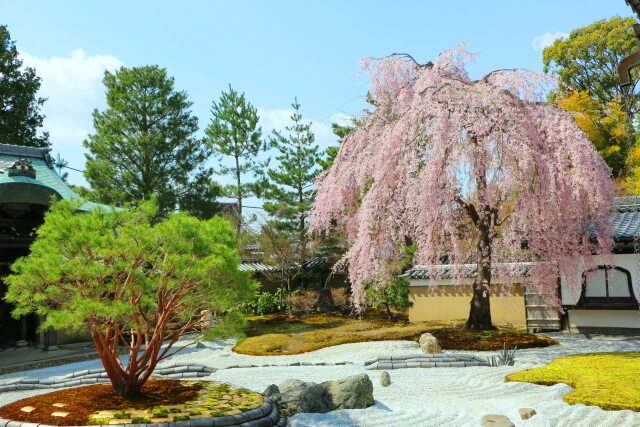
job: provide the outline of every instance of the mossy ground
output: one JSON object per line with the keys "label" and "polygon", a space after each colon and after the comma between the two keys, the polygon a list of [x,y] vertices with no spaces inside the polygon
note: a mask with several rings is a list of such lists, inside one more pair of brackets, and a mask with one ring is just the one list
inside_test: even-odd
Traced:
{"label": "mossy ground", "polygon": [[234,351],[244,354],[257,355],[277,355],[298,354],[340,344],[360,342],[390,340],[412,340],[417,341],[422,333],[429,332],[436,336],[444,349],[475,350],[493,350],[502,349],[505,342],[510,349],[516,346],[520,348],[543,347],[558,343],[554,340],[528,333],[523,330],[511,328],[499,328],[493,331],[474,332],[465,330],[462,322],[432,322],[410,323],[405,319],[394,321],[387,320],[379,313],[369,313],[369,317],[360,320],[352,317],[333,315],[320,315],[290,318],[287,314],[275,314],[263,316],[249,317],[246,332],[247,337],[234,347]]}
{"label": "mossy ground", "polygon": [[606,410],[619,410],[628,409],[634,411],[640,411],[640,352],[629,352],[627,353],[604,353],[567,356],[553,360],[549,365],[510,374],[506,377],[505,381],[517,381],[545,385],[564,383],[572,387],[573,391],[564,396],[564,402],[571,404],[581,403],[587,405],[598,406]]}
{"label": "mossy ground", "polygon": [[[234,387],[228,384],[205,381],[184,381],[160,379],[152,379],[145,384],[140,395],[130,401],[116,396],[110,384],[99,384],[59,390],[20,400],[0,408],[0,417],[17,421],[64,426],[77,425],[115,424],[165,422],[239,414],[261,406],[263,402],[262,395],[245,389]],[[56,411],[69,413],[63,417],[52,415]],[[27,412],[21,410],[28,406],[34,408]]]}
{"label": "mossy ground", "polygon": [[133,423],[161,423],[173,421],[181,421],[193,419],[235,415],[260,407],[263,403],[263,395],[244,389],[235,387],[228,384],[200,381],[201,387],[196,398],[180,404],[156,406],[148,408],[127,408],[116,411],[107,409],[95,412],[88,417],[91,424],[108,424],[115,420],[120,424]]}

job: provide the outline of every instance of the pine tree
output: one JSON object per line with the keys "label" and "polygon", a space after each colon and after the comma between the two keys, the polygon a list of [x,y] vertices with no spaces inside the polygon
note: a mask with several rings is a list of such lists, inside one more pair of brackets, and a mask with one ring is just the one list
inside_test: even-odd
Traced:
{"label": "pine tree", "polygon": [[167,75],[166,70],[154,65],[129,68],[123,67],[114,73],[106,72],[104,82],[107,89],[107,109],[102,112],[95,110],[93,114],[95,133],[89,136],[84,144],[89,151],[85,176],[92,187],[97,202],[117,204],[138,203],[142,200],[157,199],[160,217],[178,208],[200,217],[209,217],[216,211],[216,187],[211,184],[212,171],[203,165],[210,153],[206,146],[195,135],[198,128],[197,118],[190,111],[191,104],[186,93],[174,90],[174,79]]}
{"label": "pine tree", "polygon": [[321,169],[318,164],[321,154],[319,146],[314,144],[315,138],[311,130],[311,123],[303,123],[303,119],[300,113],[300,105],[296,99],[292,105],[294,111],[291,117],[292,124],[285,128],[286,134],[274,130],[273,135],[270,139],[270,145],[279,153],[276,157],[278,165],[274,168],[268,170],[267,174],[270,181],[266,189],[264,208],[266,212],[272,216],[277,226],[282,232],[294,234],[299,242],[299,261],[301,265],[306,262],[308,249],[307,241],[307,221],[308,213],[315,196],[314,180]]}
{"label": "pine tree", "polygon": [[242,220],[243,200],[253,195],[260,196],[260,186],[258,181],[246,182],[246,174],[252,174],[259,177],[262,169],[269,161],[261,162],[256,158],[266,147],[261,138],[262,134],[261,127],[258,126],[259,118],[257,111],[246,99],[244,93],[240,94],[230,87],[227,93],[223,91],[218,102],[213,101],[211,110],[212,116],[211,122],[205,131],[206,140],[214,155],[221,162],[231,160],[231,165],[221,165],[217,173],[224,176],[228,176],[235,180],[234,184],[223,186],[223,192],[225,196],[236,200],[237,210],[236,233],[240,234]]}
{"label": "pine tree", "polygon": [[34,69],[30,67],[22,68],[23,63],[18,57],[18,52],[6,26],[0,24],[0,143],[36,147],[49,146],[48,133],[44,132],[38,135],[38,130],[42,125],[45,116],[40,113],[40,108],[44,103],[46,99],[41,97],[37,97],[41,82]]}

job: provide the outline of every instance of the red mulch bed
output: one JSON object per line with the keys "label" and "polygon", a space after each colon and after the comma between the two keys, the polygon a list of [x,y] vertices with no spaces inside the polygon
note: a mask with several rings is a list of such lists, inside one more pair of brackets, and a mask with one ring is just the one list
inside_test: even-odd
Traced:
{"label": "red mulch bed", "polygon": [[[114,394],[111,384],[98,384],[56,391],[27,398],[9,404],[0,408],[0,417],[17,421],[64,426],[79,425],[88,425],[90,414],[102,410],[118,410],[130,408],[141,409],[162,405],[181,404],[195,399],[203,386],[197,383],[185,383],[175,380],[150,380],[142,387],[142,393],[133,400],[127,400]],[[50,414],[56,411],[69,412],[66,417],[55,417]],[[35,408],[32,412],[27,413],[20,410],[26,406],[31,406]],[[52,406],[55,402],[67,404],[63,409]]]}

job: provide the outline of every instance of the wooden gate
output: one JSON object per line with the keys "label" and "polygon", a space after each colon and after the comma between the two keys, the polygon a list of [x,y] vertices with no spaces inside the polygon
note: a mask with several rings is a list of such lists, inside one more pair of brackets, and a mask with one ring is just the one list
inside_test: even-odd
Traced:
{"label": "wooden gate", "polygon": [[543,302],[543,298],[536,292],[529,288],[525,288],[525,302],[527,329],[532,332],[545,331],[559,331],[561,327],[561,320],[559,311],[555,308],[548,308]]}

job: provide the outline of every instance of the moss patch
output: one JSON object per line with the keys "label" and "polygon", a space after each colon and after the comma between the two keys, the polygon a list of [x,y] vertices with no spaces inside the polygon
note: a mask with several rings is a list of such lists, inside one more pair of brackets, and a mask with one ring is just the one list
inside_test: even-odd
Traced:
{"label": "moss patch", "polygon": [[572,387],[573,391],[564,396],[564,401],[570,404],[581,403],[587,405],[598,406],[606,410],[620,410],[627,409],[640,412],[640,383],[637,378],[640,371],[640,352],[630,352],[628,353],[605,353],[567,356],[553,360],[549,365],[510,374],[505,378],[505,382],[514,381],[526,382],[543,385],[552,385],[560,383],[565,383]]}
{"label": "moss patch", "polygon": [[510,349],[516,346],[520,348],[543,347],[558,343],[554,340],[528,333],[523,330],[508,328],[500,328],[494,331],[475,332],[465,330],[462,322],[432,322],[410,323],[406,320],[390,321],[374,312],[373,316],[361,320],[350,317],[330,315],[324,315],[290,318],[286,315],[279,314],[249,318],[248,326],[245,332],[247,336],[234,347],[234,351],[244,354],[257,355],[283,355],[298,354],[340,344],[360,342],[390,340],[412,340],[417,341],[422,333],[429,332],[437,337],[443,349],[478,350],[493,350],[502,349],[505,342]]}
{"label": "moss patch", "polygon": [[[65,426],[70,425],[104,425],[114,421],[119,424],[159,422],[167,422],[238,414],[260,407],[264,402],[261,394],[227,384],[205,381],[151,380],[143,388],[141,395],[134,400],[126,400],[115,395],[109,384],[99,384],[56,391],[20,400],[0,408],[0,417],[18,421]],[[54,417],[50,414],[57,410],[53,403],[66,403],[64,410],[70,414],[66,417]],[[32,406],[36,409],[27,414],[19,409],[26,406]]]}

